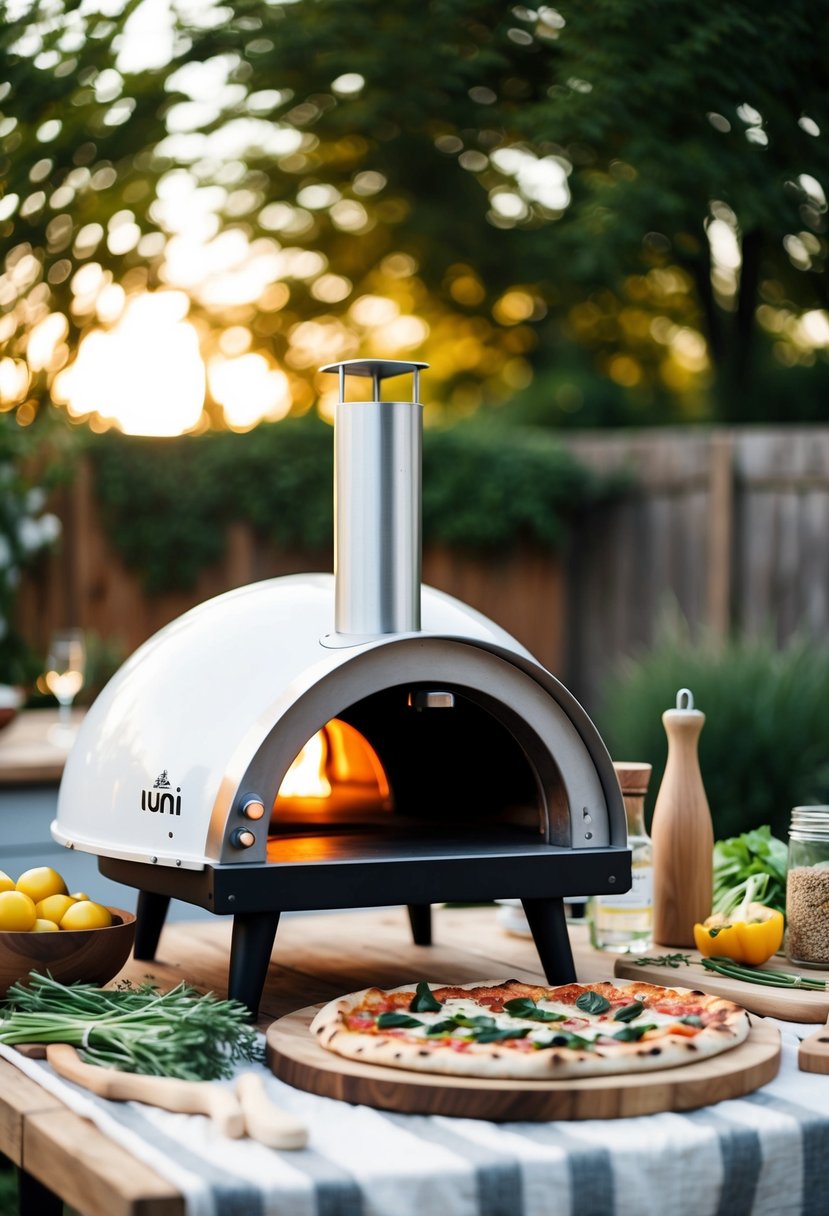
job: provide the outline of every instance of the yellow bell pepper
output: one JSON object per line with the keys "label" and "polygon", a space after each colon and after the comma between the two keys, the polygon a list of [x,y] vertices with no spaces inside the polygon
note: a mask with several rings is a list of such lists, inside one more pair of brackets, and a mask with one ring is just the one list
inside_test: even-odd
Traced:
{"label": "yellow bell pepper", "polygon": [[730,915],[716,914],[694,925],[694,937],[697,948],[704,957],[723,956],[744,964],[759,965],[765,962],[781,948],[784,934],[784,917],[780,911],[755,902],[736,908]]}

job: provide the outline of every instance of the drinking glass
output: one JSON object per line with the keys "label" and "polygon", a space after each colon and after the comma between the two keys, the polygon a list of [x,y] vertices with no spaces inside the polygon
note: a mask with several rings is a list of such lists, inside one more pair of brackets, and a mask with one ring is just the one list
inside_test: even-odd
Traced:
{"label": "drinking glass", "polygon": [[59,712],[57,728],[49,734],[54,742],[66,744],[70,743],[74,735],[71,719],[71,709],[74,700],[83,685],[85,676],[86,649],[83,631],[76,629],[53,632],[50,642],[44,677],[45,683],[58,702]]}

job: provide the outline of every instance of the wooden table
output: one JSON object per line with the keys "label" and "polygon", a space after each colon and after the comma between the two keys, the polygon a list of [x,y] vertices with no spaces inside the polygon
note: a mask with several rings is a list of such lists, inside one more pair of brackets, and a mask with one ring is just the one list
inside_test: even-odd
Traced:
{"label": "wooden table", "polygon": [[[50,732],[58,723],[58,708],[47,707],[42,709],[23,710],[6,726],[0,729],[0,785],[59,782],[65,765],[67,749],[50,740]],[[85,709],[73,709],[71,719],[73,727],[77,727],[84,718]]]}
{"label": "wooden table", "polygon": [[[261,1028],[286,1013],[374,983],[387,988],[409,980],[414,973],[442,983],[513,977],[539,983],[543,979],[533,941],[509,935],[496,922],[494,908],[435,908],[433,947],[413,946],[405,908],[282,917],[259,1018]],[[86,1216],[183,1216],[183,1200],[169,1184],[9,1064],[0,1059],[0,1150],[21,1169],[21,1210],[36,1216],[58,1216],[62,1209],[56,1196]],[[217,918],[210,922],[175,923],[165,926],[156,963],[130,961],[120,977],[141,981],[149,976],[164,989],[184,979],[202,989],[225,994],[231,930],[229,919]],[[588,982],[613,976],[612,957],[593,952],[580,925],[570,929],[579,980]]]}

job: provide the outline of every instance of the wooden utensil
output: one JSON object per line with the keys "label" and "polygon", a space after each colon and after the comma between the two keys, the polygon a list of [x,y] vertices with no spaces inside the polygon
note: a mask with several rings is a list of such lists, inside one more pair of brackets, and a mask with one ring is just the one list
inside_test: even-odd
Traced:
{"label": "wooden utensil", "polygon": [[798,1066],[800,1070],[816,1073],[829,1075],[829,1021],[826,1025],[801,1042],[798,1053]]}
{"label": "wooden utensil", "polygon": [[240,1102],[248,1135],[271,1148],[289,1150],[305,1148],[308,1142],[308,1129],[301,1120],[277,1107],[268,1097],[261,1077],[254,1073],[244,1073],[236,1079],[236,1094]]}
{"label": "wooden utensil", "polygon": [[188,1082],[175,1078],[140,1075],[83,1063],[73,1045],[51,1042],[46,1049],[46,1059],[60,1075],[109,1100],[134,1100],[179,1113],[199,1113],[209,1116],[223,1134],[231,1138],[240,1138],[245,1133],[245,1121],[239,1100],[231,1091],[207,1082]]}
{"label": "wooden utensil", "polygon": [[74,1047],[66,1044],[18,1045],[18,1050],[32,1058],[46,1058],[56,1072],[104,1098],[112,1100],[134,1100],[180,1113],[201,1113],[210,1116],[221,1132],[231,1138],[239,1138],[245,1134],[270,1148],[288,1150],[305,1148],[308,1142],[308,1129],[300,1119],[282,1110],[270,1100],[261,1078],[254,1073],[244,1073],[237,1078],[235,1093],[207,1082],[185,1082],[177,1079],[143,1076],[83,1063]]}

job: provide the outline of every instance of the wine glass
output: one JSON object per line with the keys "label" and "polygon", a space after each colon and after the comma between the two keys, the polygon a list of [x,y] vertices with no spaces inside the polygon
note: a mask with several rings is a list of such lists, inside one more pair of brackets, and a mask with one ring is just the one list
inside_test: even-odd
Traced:
{"label": "wine glass", "polygon": [[58,724],[49,734],[51,741],[68,747],[74,737],[74,729],[71,723],[71,709],[74,700],[83,685],[85,676],[86,648],[83,632],[77,628],[54,632],[51,637],[44,676],[45,684],[58,701],[59,707]]}

